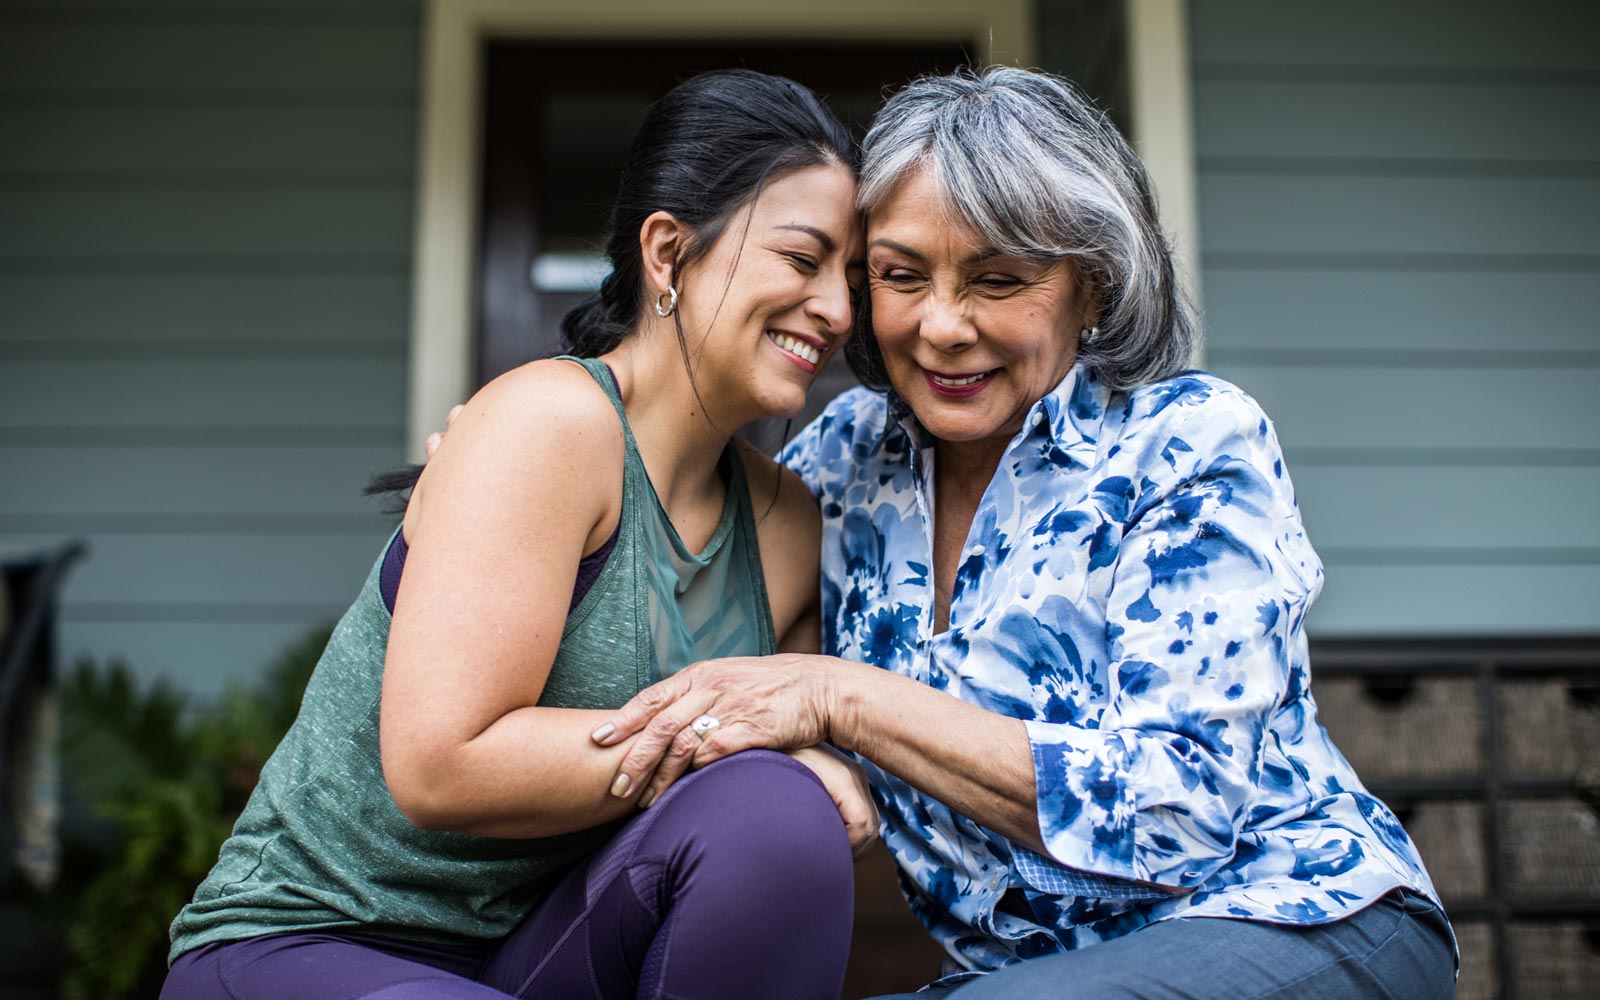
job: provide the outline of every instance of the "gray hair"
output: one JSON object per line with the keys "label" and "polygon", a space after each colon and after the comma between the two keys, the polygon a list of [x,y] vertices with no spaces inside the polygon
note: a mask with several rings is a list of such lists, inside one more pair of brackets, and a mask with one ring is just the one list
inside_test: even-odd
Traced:
{"label": "gray hair", "polygon": [[[1170,377],[1189,367],[1198,335],[1175,281],[1171,248],[1161,231],[1146,169],[1110,121],[1066,80],[1045,73],[1006,67],[920,78],[895,94],[876,116],[864,142],[858,205],[870,215],[910,173],[928,169],[945,196],[947,209],[1001,253],[1032,259],[1069,259],[1099,308],[1099,335],[1085,339],[1078,354],[1111,388],[1132,388]],[[861,343],[850,359],[864,382],[886,384],[875,343]]]}

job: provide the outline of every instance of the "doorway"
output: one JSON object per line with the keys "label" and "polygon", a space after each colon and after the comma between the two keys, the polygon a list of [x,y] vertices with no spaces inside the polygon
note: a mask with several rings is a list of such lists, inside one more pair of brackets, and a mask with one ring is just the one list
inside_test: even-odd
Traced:
{"label": "doorway", "polygon": [[[812,88],[859,138],[888,93],[921,73],[948,72],[969,63],[969,48],[957,43],[912,45],[824,43],[665,45],[601,43],[550,43],[491,41],[486,49],[479,261],[475,301],[476,385],[526,361],[560,352],[559,319],[597,287],[607,270],[601,251],[627,147],[650,104],[678,82],[709,69],[740,67],[786,76]],[[819,378],[800,426],[854,380],[842,362],[830,365]]]}

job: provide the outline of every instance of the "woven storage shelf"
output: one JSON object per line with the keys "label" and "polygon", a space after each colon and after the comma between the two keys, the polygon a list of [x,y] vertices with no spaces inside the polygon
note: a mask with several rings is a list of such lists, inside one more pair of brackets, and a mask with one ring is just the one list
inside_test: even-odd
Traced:
{"label": "woven storage shelf", "polygon": [[1495,688],[1502,773],[1517,778],[1556,778],[1574,780],[1583,777],[1600,784],[1600,709],[1588,700],[1592,687],[1566,679],[1555,677],[1524,680],[1502,679]]}
{"label": "woven storage shelf", "polygon": [[1474,678],[1410,678],[1397,686],[1393,677],[1316,677],[1312,688],[1323,724],[1364,781],[1471,778],[1483,774],[1483,711]]}
{"label": "woven storage shelf", "polygon": [[1576,921],[1511,924],[1508,930],[1511,956],[1509,982],[1517,997],[1541,1000],[1592,1000],[1600,991],[1600,924]]}
{"label": "woven storage shelf", "polygon": [[1400,810],[1403,825],[1417,846],[1435,886],[1446,901],[1481,900],[1489,894],[1484,837],[1484,807],[1478,802],[1426,801]]}
{"label": "woven storage shelf", "polygon": [[1600,636],[1573,639],[1336,641],[1313,643],[1313,688],[1323,723],[1368,786],[1401,815],[1453,916],[1463,960],[1457,995],[1464,1000],[1557,1000],[1600,996],[1600,796]]}
{"label": "woven storage shelf", "polygon": [[[1600,817],[1588,804],[1572,799],[1549,801],[1510,800],[1500,807],[1502,853],[1508,897],[1518,902],[1577,898],[1600,899]],[[1600,995],[1600,982],[1595,991]]]}

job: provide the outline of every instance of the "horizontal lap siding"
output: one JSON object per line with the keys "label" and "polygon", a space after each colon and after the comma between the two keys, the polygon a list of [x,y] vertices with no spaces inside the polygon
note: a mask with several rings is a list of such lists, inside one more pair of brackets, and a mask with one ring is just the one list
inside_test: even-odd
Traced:
{"label": "horizontal lap siding", "polygon": [[1357,2],[1287,5],[1259,0],[1195,0],[1192,35],[1208,367],[1251,391],[1276,421],[1309,531],[1328,568],[1327,586],[1310,620],[1316,635],[1561,634],[1600,631],[1600,538],[1593,513],[1600,488],[1600,328],[1600,51],[1593,43],[1600,21],[1591,5],[1572,3]]}
{"label": "horizontal lap siding", "polygon": [[421,11],[416,0],[342,0],[330,3],[84,2],[9,4],[0,17],[0,211],[0,550],[29,549],[69,536],[88,539],[91,556],[71,576],[62,607],[64,656],[124,657],[144,676],[165,676],[204,696],[258,669],[288,642],[339,613],[357,590],[394,521],[359,494],[368,476],[402,459]]}

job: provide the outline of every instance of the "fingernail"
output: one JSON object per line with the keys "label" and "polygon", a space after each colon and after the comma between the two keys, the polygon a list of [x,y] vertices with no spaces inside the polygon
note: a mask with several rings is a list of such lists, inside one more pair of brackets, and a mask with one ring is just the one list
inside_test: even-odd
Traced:
{"label": "fingernail", "polygon": [[592,738],[595,742],[603,744],[615,731],[615,727],[611,722],[606,722],[593,731]]}
{"label": "fingernail", "polygon": [[612,795],[620,798],[625,796],[630,784],[630,777],[625,773],[619,773],[614,780],[610,790]]}
{"label": "fingernail", "polygon": [[659,793],[654,789],[650,789],[642,796],[638,804],[640,808],[648,808],[659,797]]}

